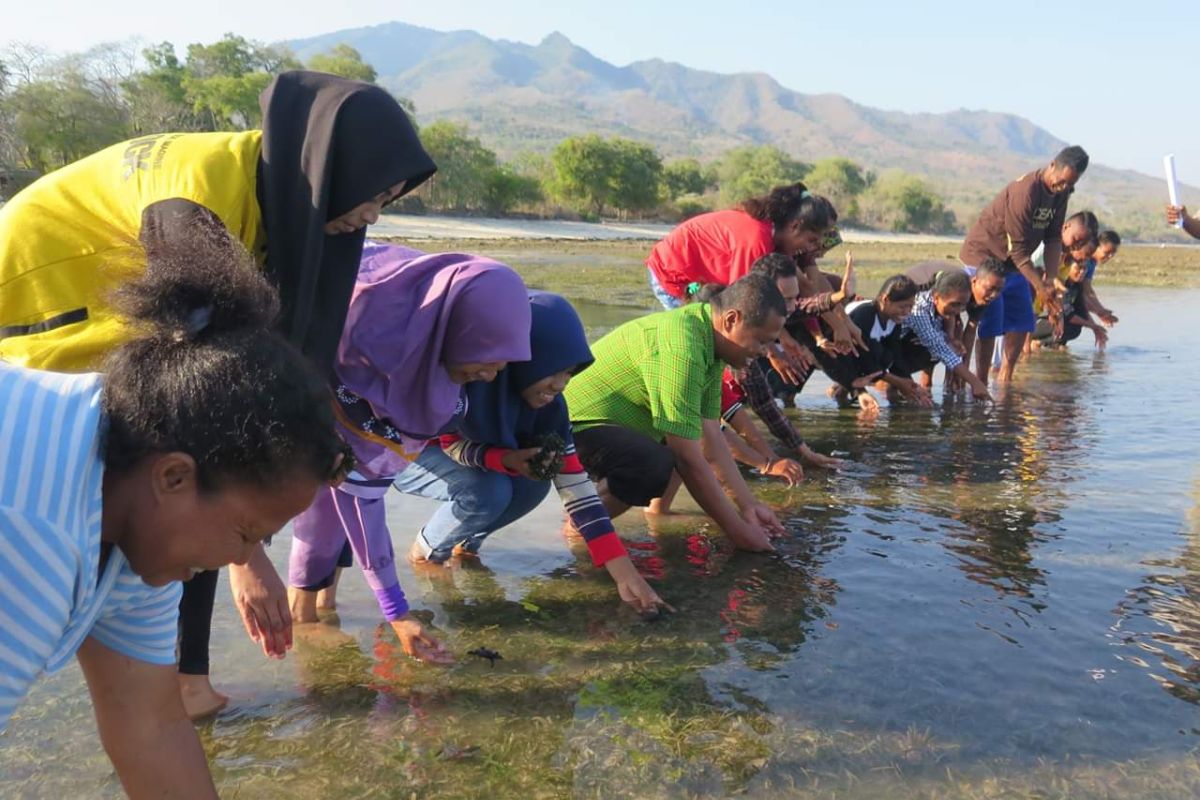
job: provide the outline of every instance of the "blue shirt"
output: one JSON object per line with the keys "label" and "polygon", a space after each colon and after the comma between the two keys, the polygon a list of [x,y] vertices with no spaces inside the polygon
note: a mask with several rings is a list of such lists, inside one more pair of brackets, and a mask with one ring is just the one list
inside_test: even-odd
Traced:
{"label": "blue shirt", "polygon": [[120,548],[112,547],[102,575],[100,569],[103,463],[100,451],[101,409],[101,378],[94,374],[72,375],[29,370],[0,362],[0,731],[5,728],[11,715],[40,673],[61,670],[89,635],[110,649],[137,660],[164,665],[174,664],[178,602],[181,590],[179,583],[157,588],[146,585],[131,569]]}

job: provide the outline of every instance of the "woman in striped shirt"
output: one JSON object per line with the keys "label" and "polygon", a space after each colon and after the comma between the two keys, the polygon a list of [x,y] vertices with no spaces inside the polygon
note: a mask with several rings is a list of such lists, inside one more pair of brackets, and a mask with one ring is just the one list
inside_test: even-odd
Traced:
{"label": "woman in striped shirt", "polygon": [[0,729],[4,728],[38,674],[60,670],[74,655],[79,661],[92,696],[102,742],[130,796],[216,797],[201,745],[183,706],[175,675],[175,642],[180,583],[199,571],[246,561],[261,541],[303,510],[344,459],[323,383],[300,354],[270,329],[279,310],[279,298],[243,250],[203,238],[183,236],[151,257],[143,276],[119,292],[117,307],[134,321],[134,338],[109,356],[105,375],[49,373],[0,362]]}

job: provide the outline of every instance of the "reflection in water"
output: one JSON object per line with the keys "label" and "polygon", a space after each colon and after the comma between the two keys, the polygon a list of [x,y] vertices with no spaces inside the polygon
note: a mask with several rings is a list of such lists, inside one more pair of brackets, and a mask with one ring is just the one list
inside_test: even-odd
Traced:
{"label": "reflection in water", "polygon": [[1122,661],[1143,669],[1171,695],[1200,706],[1200,480],[1192,491],[1197,503],[1190,512],[1186,546],[1179,557],[1144,561],[1143,565],[1156,570],[1142,578],[1143,584],[1130,590],[1116,609],[1119,619],[1112,629],[1119,642],[1131,649],[1118,656]]}
{"label": "reflection in water", "polygon": [[[283,663],[265,662],[250,647],[229,607],[220,607],[214,632],[215,680],[236,696],[232,709],[201,728],[220,788],[228,796],[435,797],[907,797],[1055,796],[1085,777],[1097,790],[1081,796],[1195,796],[1200,690],[1200,491],[1191,444],[1200,409],[1180,404],[1168,416],[1146,413],[1144,397],[1165,368],[1199,363],[1194,343],[1168,337],[1153,323],[1195,297],[1113,293],[1129,342],[1097,356],[1083,348],[1036,357],[994,408],[950,399],[934,411],[887,410],[869,424],[831,406],[816,381],[797,414],[816,449],[846,452],[851,462],[838,474],[814,469],[795,491],[752,477],[755,492],[778,509],[789,530],[774,556],[735,554],[705,517],[686,515],[648,522],[632,512],[617,523],[634,562],[679,613],[650,623],[618,605],[611,582],[576,540],[563,545],[561,509],[553,499],[524,521],[490,539],[480,567],[401,574],[410,599],[460,657],[451,668],[431,668],[404,657],[358,576],[346,575],[340,595],[341,628],[321,626]],[[88,705],[76,672],[41,683],[0,743],[0,797],[120,795],[96,741]],[[397,494],[387,501],[400,548],[432,506]],[[613,327],[636,311],[585,306],[594,333]],[[1180,398],[1200,392],[1200,369],[1172,370]],[[465,653],[481,646],[503,654],[494,665]],[[1161,775],[1174,783],[1129,783],[1130,775]]]}

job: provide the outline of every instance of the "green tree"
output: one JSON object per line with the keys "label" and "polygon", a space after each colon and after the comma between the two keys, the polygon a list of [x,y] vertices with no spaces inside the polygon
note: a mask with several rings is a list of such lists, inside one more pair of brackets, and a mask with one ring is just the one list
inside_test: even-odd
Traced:
{"label": "green tree", "polygon": [[954,213],[946,208],[943,201],[929,185],[917,176],[898,171],[891,171],[881,176],[863,197],[864,216],[867,223],[898,232],[917,232],[948,233],[956,231],[957,223]]}
{"label": "green tree", "polygon": [[868,187],[870,177],[858,165],[846,158],[837,157],[818,161],[804,179],[805,183],[812,192],[823,196],[830,200],[838,211],[841,219],[857,220],[859,216],[858,198]]}
{"label": "green tree", "polygon": [[520,174],[507,165],[501,165],[494,168],[488,173],[483,207],[491,214],[505,214],[520,206],[533,206],[543,202],[544,196],[541,185],[537,178]]}
{"label": "green tree", "polygon": [[438,172],[420,190],[427,205],[435,209],[468,211],[483,209],[487,203],[489,180],[497,165],[495,153],[483,145],[480,140],[470,135],[466,125],[443,120],[432,123],[421,131],[421,139],[425,148],[438,167]]}
{"label": "green tree", "polygon": [[274,75],[282,71],[302,67],[287,48],[274,45],[263,45],[232,34],[227,35],[211,45],[191,44],[187,50],[186,74],[183,78],[183,86],[196,112],[208,115],[209,129],[249,129],[261,123],[258,96]]}
{"label": "green tree", "polygon": [[308,68],[315,71],[337,75],[345,78],[367,82],[374,83],[377,77],[375,69],[369,64],[363,61],[361,54],[353,47],[344,43],[340,43],[327,53],[318,54],[309,59]]}
{"label": "green tree", "polygon": [[685,158],[666,163],[663,169],[663,179],[669,198],[674,201],[685,195],[701,195],[711,186],[710,181],[699,161],[692,158]]}
{"label": "green tree", "polygon": [[652,146],[621,138],[613,138],[609,143],[613,153],[613,173],[611,178],[612,204],[623,213],[637,213],[653,210],[662,202],[663,167],[661,158]]}
{"label": "green tree", "polygon": [[554,172],[552,180],[552,193],[571,205],[599,217],[612,200],[613,151],[607,142],[595,133],[584,136],[568,137],[557,145],[551,155]]}
{"label": "green tree", "polygon": [[810,169],[809,165],[792,157],[777,147],[769,145],[739,147],[729,151],[718,162],[716,172],[722,202],[727,205],[734,205],[748,198],[765,194],[775,187],[802,180]]}
{"label": "green tree", "polygon": [[5,114],[9,117],[13,135],[17,141],[16,150],[23,166],[42,172],[65,165],[127,137],[129,128],[125,109],[93,90],[86,75],[73,69],[52,78],[39,79],[17,86],[4,99]]}
{"label": "green tree", "polygon": [[142,56],[147,68],[124,81],[123,88],[130,111],[130,119],[133,131],[137,134],[173,131],[205,130],[205,121],[212,118],[196,112],[184,86],[186,69],[177,57],[174,46],[169,41],[143,49]]}
{"label": "green tree", "polygon": [[551,183],[551,192],[576,209],[599,217],[609,207],[630,213],[654,208],[660,201],[662,170],[661,159],[652,147],[626,139],[616,138],[606,140],[594,134],[580,137],[569,137],[558,144],[550,158],[555,171]]}

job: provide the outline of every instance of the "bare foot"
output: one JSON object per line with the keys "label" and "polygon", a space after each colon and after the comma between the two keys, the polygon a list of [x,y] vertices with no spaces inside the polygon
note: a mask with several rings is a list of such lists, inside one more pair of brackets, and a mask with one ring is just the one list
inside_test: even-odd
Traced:
{"label": "bare foot", "polygon": [[649,505],[644,508],[644,513],[652,515],[663,516],[676,516],[678,512],[673,511],[669,503],[662,502],[662,498],[656,498],[651,500]]}
{"label": "bare foot", "polygon": [[188,717],[194,721],[213,715],[225,707],[229,701],[229,697],[216,691],[212,686],[208,675],[194,675],[178,673],[177,677],[183,704]]}
{"label": "bare foot", "polygon": [[294,623],[300,624],[307,623],[315,623],[320,621],[317,612],[317,593],[288,586],[289,609]]}
{"label": "bare foot", "polygon": [[339,580],[343,569],[339,566],[335,571],[333,581],[327,588],[320,590],[317,594],[316,605],[319,610],[326,611],[332,611],[337,609],[336,597]]}

